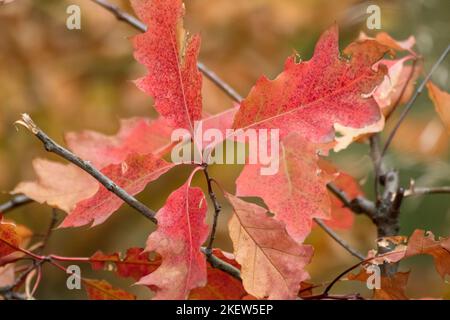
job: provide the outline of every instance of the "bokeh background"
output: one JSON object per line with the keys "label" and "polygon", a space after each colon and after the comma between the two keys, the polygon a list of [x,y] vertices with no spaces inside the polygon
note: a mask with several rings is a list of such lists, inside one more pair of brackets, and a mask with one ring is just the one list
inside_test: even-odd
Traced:
{"label": "bokeh background", "polygon": [[[131,81],[144,74],[144,68],[133,60],[129,37],[137,32],[129,26],[116,20],[112,15],[88,0],[17,0],[9,4],[0,5],[0,180],[0,202],[9,200],[8,192],[20,181],[34,179],[30,161],[36,157],[57,158],[45,153],[40,143],[24,130],[18,130],[13,124],[23,112],[29,113],[47,133],[61,143],[63,132],[90,129],[112,134],[118,129],[118,119],[136,116],[155,116],[151,99],[138,90]],[[366,8],[371,4],[380,5],[382,29],[400,40],[414,34],[417,40],[417,49],[425,58],[425,70],[429,70],[433,63],[450,42],[449,23],[450,4],[449,0],[334,1],[328,0],[186,0],[187,13],[185,25],[189,31],[202,33],[201,60],[245,96],[260,75],[275,76],[281,71],[286,57],[296,51],[306,60],[310,58],[319,34],[336,20],[340,26],[341,48],[356,38],[361,30],[375,36],[375,31],[366,29]],[[411,114],[402,126],[386,159],[389,165],[399,168],[403,185],[408,185],[410,179],[416,180],[417,185],[450,185],[449,140],[426,93],[417,101]],[[98,227],[55,230],[46,252],[69,256],[88,256],[100,249],[106,252],[123,251],[132,246],[143,246],[148,235],[155,228],[138,214],[124,206],[105,223]],[[405,199],[401,214],[401,233],[408,236],[416,228],[428,229],[441,236],[450,236],[450,194]],[[315,257],[309,268],[314,283],[326,282],[356,261],[318,229],[306,240],[315,246]],[[450,285],[443,283],[434,269],[431,257],[417,257],[402,263],[402,271],[413,267],[407,292],[412,297],[450,297]],[[348,150],[332,156],[334,162],[358,179],[369,196],[373,195],[372,163],[367,155],[368,145],[355,143]],[[160,208],[171,191],[183,183],[189,172],[188,168],[179,167],[148,186],[139,198],[154,209]],[[45,265],[43,281],[35,296],[40,299],[86,299],[84,291],[70,291],[65,287],[66,274]],[[8,217],[31,228],[37,236],[45,231],[50,220],[51,209],[44,205],[32,204],[13,211]],[[375,247],[376,230],[367,218],[358,216],[353,229],[340,234],[363,253]],[[232,107],[232,101],[205,79],[203,93],[204,109],[211,114]],[[147,289],[131,286],[132,281],[117,279],[109,272],[92,272],[87,264],[82,267],[84,277],[103,278],[144,298],[151,296]],[[241,166],[218,165],[211,168],[211,173],[228,191],[233,192]],[[71,4],[80,5],[82,12],[82,30],[66,29],[66,8]],[[230,211],[226,204],[220,220],[220,232],[217,244],[225,250],[232,250],[225,230]],[[434,82],[448,91],[450,58],[433,75]],[[356,290],[369,294],[361,284],[343,283],[336,287],[337,292]],[[129,1],[110,1],[130,12]],[[194,183],[204,187],[201,177]],[[398,109],[389,122],[398,116]]]}

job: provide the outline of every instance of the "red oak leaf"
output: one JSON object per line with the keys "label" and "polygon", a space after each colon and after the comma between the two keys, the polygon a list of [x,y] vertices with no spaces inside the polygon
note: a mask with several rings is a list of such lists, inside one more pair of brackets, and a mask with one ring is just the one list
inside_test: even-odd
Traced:
{"label": "red oak leaf", "polygon": [[[241,281],[237,279],[225,272],[213,267],[210,263],[208,263],[207,270],[207,283],[204,287],[192,289],[188,299],[195,300],[239,300],[246,296],[247,294]],[[213,255],[230,264],[239,269],[240,265],[234,260],[234,256],[229,254],[225,254],[219,249],[213,249]]]}
{"label": "red oak leaf", "polygon": [[[165,161],[151,154],[144,155],[132,154],[127,157],[125,161],[119,164],[112,164],[102,169],[102,173],[108,177],[129,194],[134,195],[140,192],[145,188],[147,184],[157,179],[163,174],[172,168],[174,164]],[[85,225],[92,222],[92,227],[102,223],[124,203],[122,199],[112,193],[105,187],[99,184],[98,191],[90,198],[80,201],[64,220],[59,227],[75,227]]]}
{"label": "red oak leaf", "polygon": [[233,244],[234,252],[237,261],[241,266],[241,276],[243,280],[244,287],[249,294],[261,299],[267,297],[271,299],[296,299],[301,282],[308,278],[308,274],[303,268],[312,260],[313,248],[308,245],[300,245],[289,236],[283,223],[272,218],[267,215],[267,210],[254,204],[246,202],[228,193],[226,196],[234,209],[234,213],[229,222],[229,231]]}
{"label": "red oak leaf", "polygon": [[202,77],[197,68],[197,60],[200,44],[200,36],[188,37],[183,27],[184,7],[181,0],[131,0],[132,5],[137,15],[148,27],[148,31],[133,38],[134,54],[136,60],[147,67],[149,73],[144,77],[136,81],[136,85],[143,91],[154,97],[155,109],[174,127],[188,129],[192,134],[194,127],[194,121],[201,119],[202,109],[202,100],[201,95]]}
{"label": "red oak leaf", "polygon": [[158,226],[156,231],[149,236],[147,243],[146,251],[155,251],[162,256],[162,264],[157,270],[141,279],[139,284],[157,287],[155,299],[186,299],[192,289],[204,286],[207,280],[205,256],[200,251],[201,246],[208,236],[208,228],[205,222],[207,207],[206,199],[201,189],[190,187],[190,180],[171,194],[162,208],[157,213]]}
{"label": "red oak leaf", "polygon": [[4,257],[16,251],[15,247],[16,249],[21,244],[21,239],[17,231],[17,226],[13,223],[4,221],[2,216],[0,213],[0,258]]}
{"label": "red oak leaf", "polygon": [[307,139],[317,143],[331,142],[334,138],[334,128],[342,133],[334,150],[344,149],[358,135],[365,133],[380,131],[384,124],[378,105],[370,95],[383,78],[387,68],[381,67],[375,72],[372,67],[390,49],[372,40],[360,41],[350,44],[343,53],[352,56],[350,61],[340,58],[338,44],[338,29],[335,25],[322,34],[315,48],[314,54],[310,61],[297,63],[295,57],[287,58],[284,71],[274,80],[270,80],[265,77],[260,78],[247,97],[241,104],[234,122],[234,128],[272,128],[279,129],[281,138],[292,132],[299,132]]}
{"label": "red oak leaf", "polygon": [[436,110],[440,118],[444,124],[447,130],[447,133],[450,134],[450,94],[446,92],[441,90],[435,85],[430,81],[427,84],[429,95],[434,104]]}
{"label": "red oak leaf", "polygon": [[170,141],[170,137],[171,131],[164,119],[160,118],[156,119],[136,118],[121,120],[119,132],[112,136],[105,135],[94,131],[70,132],[65,135],[65,140],[70,150],[84,160],[90,161],[98,170],[110,164],[117,164],[123,162],[129,154],[136,153],[141,154],[156,153],[167,145]]}
{"label": "red oak leaf", "polygon": [[289,234],[298,242],[302,242],[311,231],[313,218],[330,219],[330,198],[326,186],[331,179],[328,175],[321,171],[318,162],[318,157],[316,153],[316,146],[306,141],[298,135],[290,135],[280,143],[279,168],[278,173],[271,175],[260,175],[261,164],[251,165],[247,163],[236,182],[236,196],[257,196],[262,198],[267,205],[270,211],[274,213],[277,220],[283,221]]}
{"label": "red oak leaf", "polygon": [[109,254],[105,254],[100,251],[91,256],[89,260],[93,269],[96,270],[108,269],[110,265],[115,265],[114,269],[120,277],[130,277],[136,280],[136,281],[156,270],[161,265],[161,257],[157,255],[151,259],[148,252],[144,252],[143,248],[129,248],[123,258],[117,253]]}
{"label": "red oak leaf", "polygon": [[86,291],[90,300],[135,300],[136,298],[135,296],[121,289],[113,288],[107,281],[103,280],[87,279],[82,279],[85,286]]}

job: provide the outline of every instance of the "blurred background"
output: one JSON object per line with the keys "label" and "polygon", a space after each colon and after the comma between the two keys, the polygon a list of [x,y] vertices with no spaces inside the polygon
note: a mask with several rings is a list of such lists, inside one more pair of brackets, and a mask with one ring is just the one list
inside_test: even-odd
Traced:
{"label": "blurred background", "polygon": [[[47,133],[61,144],[63,132],[89,129],[111,134],[117,132],[119,119],[136,116],[156,116],[151,100],[130,82],[145,73],[145,69],[134,61],[129,38],[137,32],[89,0],[17,0],[0,6],[0,191],[0,204],[10,199],[8,193],[18,182],[35,178],[30,163],[36,157],[57,158],[47,154],[38,141],[24,130],[17,130],[13,124],[23,112],[29,113]],[[202,34],[201,60],[244,96],[262,73],[273,79],[282,69],[285,59],[296,50],[305,61],[310,58],[316,41],[323,30],[337,20],[340,27],[341,49],[356,38],[361,30],[373,37],[377,32],[366,28],[366,9],[371,3],[381,6],[381,28],[400,41],[413,34],[417,40],[417,51],[425,57],[425,71],[429,69],[450,42],[449,23],[450,4],[448,0],[335,1],[318,0],[186,0],[185,29]],[[400,169],[402,183],[406,186],[414,178],[418,186],[450,185],[449,139],[425,92],[416,103],[412,112],[402,126],[386,159],[388,164]],[[138,214],[124,206],[105,223],[97,227],[55,230],[46,251],[66,256],[89,256],[97,250],[108,252],[123,251],[132,246],[144,246],[147,236],[155,228]],[[417,228],[433,231],[435,235],[450,236],[450,195],[431,195],[406,199],[401,211],[401,233],[408,236]],[[314,284],[328,281],[357,261],[317,228],[306,241],[314,245],[316,254],[309,268]],[[450,296],[450,285],[443,283],[434,269],[431,257],[417,257],[402,263],[401,270],[407,270],[413,265],[407,292],[413,298]],[[373,197],[372,165],[366,144],[354,144],[347,151],[331,155],[335,163],[358,179],[369,197]],[[162,206],[170,192],[182,184],[189,173],[189,168],[178,167],[150,186],[138,197],[155,210]],[[69,291],[66,287],[66,274],[45,265],[43,282],[36,294],[37,299],[86,299],[84,291]],[[38,235],[45,232],[51,217],[51,208],[44,205],[32,204],[13,211],[8,217],[29,227]],[[367,218],[358,216],[351,231],[339,233],[363,253],[375,247],[376,230]],[[231,107],[233,102],[204,78],[203,109],[212,114]],[[109,272],[92,272],[90,266],[84,265],[82,276],[109,280],[112,284],[138,294],[139,298],[149,298],[150,292],[146,289],[130,285],[134,282],[116,278]],[[238,166],[215,165],[210,172],[230,192],[234,192],[234,182],[242,168]],[[67,30],[66,25],[66,9],[71,3],[81,6],[81,30]],[[220,232],[217,245],[230,252],[231,246],[225,230],[230,211],[226,204],[220,219]],[[448,92],[450,58],[434,73],[433,82]],[[338,293],[356,290],[369,294],[362,284],[344,283],[336,287]],[[128,1],[110,0],[131,13]],[[388,122],[394,122],[399,113],[398,109]],[[202,178],[194,183],[204,187]],[[60,220],[65,213],[59,212]]]}

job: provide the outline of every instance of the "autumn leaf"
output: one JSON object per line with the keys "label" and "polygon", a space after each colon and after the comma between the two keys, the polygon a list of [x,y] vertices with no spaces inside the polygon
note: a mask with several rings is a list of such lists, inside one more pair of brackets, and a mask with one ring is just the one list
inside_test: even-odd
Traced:
{"label": "autumn leaf", "polygon": [[65,135],[65,140],[67,145],[71,151],[84,160],[90,161],[98,170],[110,164],[118,164],[126,160],[127,156],[131,154],[136,153],[143,155],[150,153],[154,153],[163,148],[170,143],[171,130],[164,119],[130,118],[132,119],[122,119],[120,122],[120,130],[114,135],[109,136],[93,131],[87,130],[80,132],[70,132]]}
{"label": "autumn leaf", "polygon": [[[380,283],[380,289],[374,288],[372,298],[376,300],[409,300],[405,292],[409,276],[409,272],[398,272],[391,276],[381,276]],[[347,279],[353,281],[360,281],[366,283],[368,279],[372,274],[367,272],[364,268],[361,268],[360,272],[356,274],[349,274]]]}
{"label": "autumn leaf", "polygon": [[373,40],[359,41],[351,44],[344,50],[344,54],[352,56],[349,61],[340,57],[338,45],[338,27],[334,25],[322,34],[315,48],[313,57],[309,61],[296,63],[296,57],[291,57],[286,60],[284,71],[274,80],[270,80],[265,77],[259,79],[246,99],[242,102],[234,121],[233,128],[272,128],[279,129],[281,138],[292,132],[299,132],[307,139],[317,143],[326,143],[331,141],[335,138],[334,129],[338,130],[342,136],[336,139],[338,142],[334,150],[344,149],[355,137],[364,133],[380,131],[384,125],[378,105],[370,95],[386,74],[386,68],[382,66],[375,72],[372,67],[389,49]]}
{"label": "autumn leaf", "polygon": [[148,31],[133,38],[134,54],[136,60],[147,67],[148,72],[146,76],[136,81],[138,88],[152,96],[154,100],[156,109],[169,123],[172,127],[189,129],[192,134],[194,127],[194,121],[201,119],[202,111],[202,99],[201,95],[202,77],[197,67],[197,60],[200,44],[200,39],[198,35],[189,37],[183,27],[184,6],[181,0],[132,0],[131,3],[137,15],[148,27]]}
{"label": "autumn leaf", "polygon": [[[4,224],[13,228],[12,232],[13,230],[12,238],[16,240],[13,241],[14,247],[26,248],[31,240],[33,236],[33,232],[28,228],[24,225],[16,224],[14,222],[2,219],[0,213],[0,225]],[[0,253],[0,268],[7,265],[13,263],[26,255],[23,251],[15,251],[7,255],[3,256]],[[0,247],[7,244],[0,241]],[[17,238],[19,242],[17,242]]]}
{"label": "autumn leaf", "polygon": [[40,203],[46,203],[51,206],[58,208],[66,212],[70,212],[80,200],[86,199],[94,195],[98,188],[98,182],[88,174],[74,165],[70,164],[64,164],[43,159],[38,158],[33,160],[32,164],[37,177],[36,181],[21,182],[11,193],[16,194],[22,193],[34,200]]}
{"label": "autumn leaf", "polygon": [[388,118],[396,106],[407,102],[411,97],[414,92],[414,85],[421,72],[422,67],[421,63],[417,62],[414,67],[411,65],[407,65],[407,62],[413,60],[414,56],[411,55],[395,60],[390,60],[384,59],[377,63],[375,66],[383,65],[388,68],[388,73],[381,84],[375,89],[373,96],[380,107],[384,116]]}
{"label": "autumn leaf", "polygon": [[[151,153],[146,155],[132,154],[127,157],[125,161],[119,164],[112,164],[106,167],[101,170],[104,175],[108,177],[129,194],[134,195],[140,192],[145,188],[147,184],[157,179],[163,174],[172,168],[174,165],[156,157]],[[111,192],[105,187],[99,184],[98,191],[91,197],[77,203],[75,207],[64,220],[59,227],[75,227],[85,225],[92,222],[92,227],[102,223],[122,205],[124,201]]]}
{"label": "autumn leaf", "polygon": [[[354,199],[365,194],[364,193],[358,181],[349,174],[336,168],[332,163],[323,159],[319,159],[318,166],[319,164],[320,169],[330,176],[334,177],[333,184],[345,193],[349,199]],[[331,202],[331,216],[329,220],[324,220],[325,224],[332,228],[344,230],[350,229],[352,227],[354,220],[354,214],[352,210],[346,207],[343,203],[335,194],[328,190]]]}
{"label": "autumn leaf", "polygon": [[[209,263],[207,265],[207,283],[204,287],[192,289],[189,296],[189,300],[239,300],[246,296],[247,294],[243,286],[242,282],[229,274],[214,267]],[[233,256],[224,253],[218,249],[213,249],[213,255],[239,269],[240,265],[235,261]]]}
{"label": "autumn leaf", "polygon": [[129,248],[123,258],[118,253],[108,254],[98,251],[89,258],[93,270],[99,270],[108,269],[112,267],[120,277],[124,277],[125,278],[130,277],[136,280],[136,281],[156,270],[161,265],[161,257],[158,255],[151,259],[148,252],[144,252],[144,249],[140,248]]}
{"label": "autumn leaf", "polygon": [[87,279],[83,279],[83,283],[85,286],[86,291],[90,300],[135,300],[136,298],[135,296],[121,289],[113,288],[111,284],[104,280]]}
{"label": "autumn leaf", "polygon": [[250,294],[261,299],[267,297],[271,299],[296,299],[301,282],[308,278],[308,274],[303,268],[310,262],[314,249],[308,245],[300,245],[289,236],[283,223],[268,216],[266,209],[244,201],[227,193],[226,197],[233,207],[233,215],[229,222],[229,233],[233,243],[234,253],[236,260],[241,266],[241,274],[245,290]]}
{"label": "autumn leaf", "polygon": [[421,230],[415,230],[409,239],[407,247],[404,258],[422,254],[432,255],[436,269],[442,278],[445,279],[446,275],[450,273],[450,238],[443,238],[435,241],[435,236],[430,232],[425,233],[425,231]]}
{"label": "autumn leaf", "polygon": [[[432,232],[426,232],[417,228],[409,238],[406,245],[402,242],[396,243],[395,238],[389,237],[383,240],[394,244],[391,252],[385,255],[380,255],[380,257],[372,259],[372,262],[377,264],[388,263],[395,263],[409,257],[425,254],[433,257],[435,266],[442,279],[445,279],[446,275],[450,273],[450,238],[441,238],[435,241],[435,237]],[[378,252],[370,252],[369,256],[376,256]],[[404,237],[398,237],[401,239]]]}
{"label": "autumn leaf", "polygon": [[413,49],[413,48],[416,43],[415,37],[413,36],[408,37],[408,39],[404,40],[397,40],[391,37],[388,33],[384,32],[378,32],[374,38],[367,36],[364,32],[360,32],[359,40],[374,40],[381,44],[399,52],[403,51],[407,51],[413,55],[417,55]]}
{"label": "autumn leaf", "polygon": [[306,141],[298,135],[291,135],[283,140],[280,145],[279,168],[278,173],[271,175],[260,175],[260,164],[247,164],[236,181],[236,196],[254,196],[261,197],[267,205],[270,211],[274,213],[277,220],[283,221],[289,234],[297,241],[301,243],[311,231],[313,218],[329,219],[331,208],[330,197],[327,190],[326,185],[332,178],[320,169],[316,152],[317,146]]}
{"label": "autumn leaf", "polygon": [[6,222],[3,218],[0,213],[0,258],[4,257],[18,250],[14,249],[19,247],[21,240],[19,235],[17,231],[16,225],[10,222]]}
{"label": "autumn leaf", "polygon": [[155,251],[162,256],[162,264],[157,270],[141,279],[139,284],[157,287],[155,299],[186,299],[192,289],[204,286],[207,280],[205,255],[199,250],[208,236],[208,228],[205,222],[207,204],[202,189],[190,187],[190,180],[171,194],[163,207],[158,212],[156,216],[158,223],[157,230],[150,235],[147,241],[146,251]]}
{"label": "autumn leaf", "polygon": [[434,104],[437,113],[447,129],[447,133],[450,134],[450,95],[446,92],[441,90],[435,85],[430,81],[427,84],[429,95]]}

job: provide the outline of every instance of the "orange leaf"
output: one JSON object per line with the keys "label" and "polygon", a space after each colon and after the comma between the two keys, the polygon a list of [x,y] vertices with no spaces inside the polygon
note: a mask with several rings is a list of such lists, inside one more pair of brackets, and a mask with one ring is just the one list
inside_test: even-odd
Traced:
{"label": "orange leaf", "polygon": [[121,289],[113,288],[106,280],[83,279],[88,296],[90,300],[135,300],[136,298],[135,296]]}
{"label": "orange leaf", "polygon": [[[409,272],[398,272],[390,277],[386,276],[381,276],[380,287],[379,289],[374,289],[373,295],[373,299],[380,300],[407,300],[409,299],[406,295],[405,291],[409,276]],[[361,268],[360,272],[357,274],[348,274],[348,280],[366,282],[371,275],[367,273],[365,269]]]}
{"label": "orange leaf", "polygon": [[21,241],[20,237],[17,232],[17,228],[15,224],[3,221],[2,215],[0,215],[0,258],[4,257],[18,250],[14,249],[19,247]]}
{"label": "orange leaf", "polygon": [[450,134],[450,94],[446,92],[441,90],[435,85],[430,81],[427,84],[429,95],[433,102],[436,110],[447,130],[448,134]]}

